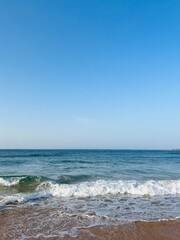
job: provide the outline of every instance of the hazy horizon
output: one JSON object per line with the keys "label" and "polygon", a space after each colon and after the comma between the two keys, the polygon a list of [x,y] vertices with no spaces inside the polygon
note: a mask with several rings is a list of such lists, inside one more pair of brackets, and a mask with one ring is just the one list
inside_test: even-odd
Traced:
{"label": "hazy horizon", "polygon": [[180,149],[180,148],[174,148],[170,149],[166,148],[162,149],[164,148],[159,149],[157,148],[151,149],[135,148],[137,149],[129,148],[125,149],[115,148],[3,148],[5,149],[1,148],[0,147],[0,151],[12,150],[13,151],[24,151],[29,150],[36,151],[52,151],[50,150],[59,151],[67,151],[65,150],[74,151],[87,151],[85,150],[94,151],[126,151],[179,151]]}

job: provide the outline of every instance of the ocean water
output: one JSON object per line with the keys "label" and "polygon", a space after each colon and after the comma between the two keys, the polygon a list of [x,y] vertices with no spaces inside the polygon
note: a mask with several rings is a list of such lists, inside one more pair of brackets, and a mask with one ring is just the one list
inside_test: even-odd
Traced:
{"label": "ocean water", "polygon": [[[38,221],[38,229],[46,236],[49,234],[57,236],[65,234],[75,235],[77,228],[93,226],[97,225],[118,224],[134,221],[143,220],[147,221],[175,219],[180,218],[180,151],[159,151],[127,150],[0,150],[0,212],[11,211],[18,213],[23,212],[24,221],[26,221],[25,216],[33,221]],[[42,228],[50,221],[51,223],[51,230]],[[28,227],[33,231],[33,226]],[[34,235],[37,229],[37,226],[34,230]]]}

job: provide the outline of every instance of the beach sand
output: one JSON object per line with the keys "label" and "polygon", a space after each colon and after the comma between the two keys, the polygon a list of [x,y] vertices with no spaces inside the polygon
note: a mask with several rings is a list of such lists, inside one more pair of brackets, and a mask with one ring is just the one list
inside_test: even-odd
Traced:
{"label": "beach sand", "polygon": [[[137,222],[129,224],[116,226],[100,227],[93,227],[87,230],[80,230],[77,237],[73,239],[84,239],[91,240],[89,239],[94,239],[121,240],[179,240],[180,238],[180,222],[174,221],[163,221],[161,222]],[[67,239],[71,239],[73,238],[65,238]]]}
{"label": "beach sand", "polygon": [[[71,236],[66,233],[62,236],[58,235],[61,231],[64,226],[63,220],[55,222],[55,215],[51,220],[51,216],[50,211],[43,212],[39,217],[39,212],[33,212],[33,210],[21,209],[2,210],[0,213],[0,239],[6,240],[13,239],[49,239],[54,240],[58,239],[71,240],[69,239],[78,240],[103,239],[112,240],[180,240],[180,221],[178,220],[161,221],[151,222],[147,222],[139,221],[126,224],[118,225],[114,225],[100,226],[78,228],[77,234]],[[44,216],[43,224],[39,222]],[[69,228],[72,223],[72,228],[75,223],[70,222]]]}

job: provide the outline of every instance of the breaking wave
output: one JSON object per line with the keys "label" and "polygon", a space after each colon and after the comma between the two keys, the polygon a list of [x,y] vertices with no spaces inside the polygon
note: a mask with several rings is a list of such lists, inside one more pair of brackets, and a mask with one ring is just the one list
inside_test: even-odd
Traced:
{"label": "breaking wave", "polygon": [[153,196],[158,195],[169,195],[180,194],[180,180],[166,180],[158,181],[152,180],[141,182],[133,180],[129,181],[119,180],[113,181],[99,180],[94,182],[84,182],[77,184],[53,184],[50,182],[44,182],[37,187],[37,190],[49,190],[52,196],[61,197],[87,197],[102,196],[108,194],[116,194],[145,195]]}
{"label": "breaking wave", "polygon": [[20,184],[22,184],[23,183],[28,185],[29,184],[37,182],[37,183],[41,182],[45,180],[49,180],[47,178],[39,176],[31,176],[23,175],[21,176],[1,176],[0,179],[0,186],[6,186],[6,187],[10,186],[14,186]]}
{"label": "breaking wave", "polygon": [[[180,180],[164,180],[158,181],[154,180],[142,181],[131,180],[127,181],[123,180],[103,180],[80,182],[82,183],[69,184],[50,181],[49,179],[43,177],[18,176],[14,177],[0,177],[0,204],[2,205],[12,203],[21,203],[40,199],[45,198],[53,197],[57,198],[80,197],[92,197],[110,195],[128,195],[132,196],[135,195],[151,197],[155,196],[172,195],[180,194]],[[18,191],[9,191],[8,194],[2,194],[2,187],[14,188]]]}

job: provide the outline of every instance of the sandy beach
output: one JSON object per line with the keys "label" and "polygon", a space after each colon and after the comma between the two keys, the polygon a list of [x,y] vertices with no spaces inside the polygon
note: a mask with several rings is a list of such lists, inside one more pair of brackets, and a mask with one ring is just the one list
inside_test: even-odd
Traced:
{"label": "sandy beach", "polygon": [[[0,233],[1,239],[5,240],[16,239],[49,239],[53,240],[60,239],[68,240],[72,239],[77,240],[103,239],[112,240],[153,240],[180,240],[180,221],[178,220],[144,222],[142,221],[132,222],[127,224],[115,225],[109,225],[79,228],[75,229],[78,231],[72,235],[65,233],[62,236],[62,229],[64,226],[63,218],[58,224],[53,217],[51,220],[51,211],[43,212],[40,217],[46,219],[46,221],[43,221],[43,225],[40,224],[39,212],[35,213],[31,210],[15,209],[17,210],[7,210],[1,211],[0,216]],[[77,223],[69,222],[69,228],[74,228]]]}

